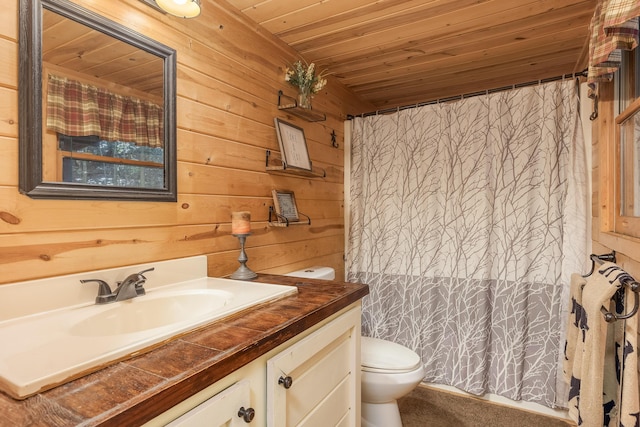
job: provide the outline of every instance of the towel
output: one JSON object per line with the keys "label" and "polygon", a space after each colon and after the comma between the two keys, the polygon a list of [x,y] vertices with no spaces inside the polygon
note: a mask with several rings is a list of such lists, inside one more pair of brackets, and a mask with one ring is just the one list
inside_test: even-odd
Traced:
{"label": "towel", "polygon": [[[571,384],[571,379],[574,369],[576,346],[579,340],[582,344],[586,330],[586,316],[582,304],[582,295],[583,289],[586,284],[586,279],[577,274],[572,274],[570,286],[570,309],[568,324],[566,330],[566,339],[564,351],[564,357],[563,370],[564,378],[567,384]],[[576,372],[580,372],[580,366],[576,366]],[[581,363],[581,358],[578,358],[578,365]]]}
{"label": "towel", "polygon": [[[638,336],[638,313],[630,318],[616,322],[614,343],[615,347],[615,364],[619,390],[616,402],[619,409],[619,427],[640,427],[640,395],[638,387],[638,356],[637,352]],[[620,315],[631,310],[638,296],[627,285],[620,288],[616,295],[615,313]],[[618,267],[605,270],[600,268],[601,274],[620,286],[620,281],[633,281],[632,277]]]}
{"label": "towel", "polygon": [[629,275],[613,263],[605,263],[585,280],[576,274],[572,276],[571,288],[572,308],[567,329],[567,338],[563,371],[570,387],[569,394],[569,415],[579,426],[592,427],[629,427],[638,426],[638,380],[636,349],[637,345],[638,315],[625,321],[621,320],[611,323],[605,321],[601,308],[621,315],[632,307],[635,296],[626,286],[622,286],[621,280]]}

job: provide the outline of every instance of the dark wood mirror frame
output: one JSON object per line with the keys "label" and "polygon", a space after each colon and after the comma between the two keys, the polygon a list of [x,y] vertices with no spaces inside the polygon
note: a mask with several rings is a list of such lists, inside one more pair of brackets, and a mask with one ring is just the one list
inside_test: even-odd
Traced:
{"label": "dark wood mirror frame", "polygon": [[[19,187],[21,192],[33,198],[46,199],[96,199],[162,201],[177,201],[176,152],[176,51],[160,43],[66,0],[20,0],[19,7],[19,180]],[[118,187],[43,181],[42,124],[43,117],[42,110],[42,21],[43,7],[159,57],[163,59],[164,74],[163,97],[164,119],[164,189],[153,189]]]}

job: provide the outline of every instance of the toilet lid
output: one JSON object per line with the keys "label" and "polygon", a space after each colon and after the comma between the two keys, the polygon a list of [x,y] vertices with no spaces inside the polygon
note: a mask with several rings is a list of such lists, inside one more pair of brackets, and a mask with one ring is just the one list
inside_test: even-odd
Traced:
{"label": "toilet lid", "polygon": [[421,363],[420,357],[413,351],[408,348],[393,342],[370,337],[361,337],[361,365],[364,370],[387,371],[400,371],[404,372],[413,370],[419,367]]}

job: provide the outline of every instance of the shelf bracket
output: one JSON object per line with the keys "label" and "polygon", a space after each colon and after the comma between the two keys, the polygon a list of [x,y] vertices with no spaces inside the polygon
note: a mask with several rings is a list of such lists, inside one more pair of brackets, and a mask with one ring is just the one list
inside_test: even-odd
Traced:
{"label": "shelf bracket", "polygon": [[[271,173],[275,173],[287,175],[292,175],[310,177],[326,178],[327,174],[325,169],[315,167],[310,171],[292,168],[288,168],[286,162],[273,153],[268,148],[266,151],[265,166],[267,171]],[[270,163],[272,162],[276,165]]]}
{"label": "shelf bracket", "polygon": [[[297,108],[298,106],[297,100],[294,98],[285,94],[282,90],[278,90],[278,108],[281,109]],[[282,103],[282,98],[286,98],[286,99],[291,101],[292,102],[284,105]]]}
{"label": "shelf bracket", "polygon": [[269,167],[269,159],[271,155],[271,150],[267,149],[266,152],[266,162],[265,167]]}
{"label": "shelf bracket", "polygon": [[[276,225],[282,227],[287,227],[291,225],[311,225],[311,221],[310,217],[303,213],[299,212],[297,213],[307,218],[307,222],[290,222],[288,218],[279,214],[275,211],[273,206],[269,206],[269,217],[268,222],[273,225]],[[276,221],[272,220],[275,219]]]}
{"label": "shelf bracket", "polygon": [[[280,110],[287,111],[292,114],[296,116],[311,122],[326,121],[326,115],[323,113],[315,111],[309,108],[309,109],[300,107],[296,99],[292,97],[287,95],[280,89],[278,92],[278,109]],[[282,105],[282,99],[284,98],[292,102],[287,104]]]}

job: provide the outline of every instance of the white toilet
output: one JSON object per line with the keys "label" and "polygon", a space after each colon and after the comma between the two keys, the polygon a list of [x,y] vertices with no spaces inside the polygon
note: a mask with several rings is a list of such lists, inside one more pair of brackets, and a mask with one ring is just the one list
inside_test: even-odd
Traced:
{"label": "white toilet", "polygon": [[[361,403],[362,427],[403,427],[397,403],[398,399],[409,393],[421,382],[425,374],[422,362],[418,354],[408,348],[396,343],[371,337],[361,337]],[[335,279],[335,269],[328,267],[314,266],[308,268],[287,273],[286,276],[331,280]]]}
{"label": "white toilet", "polygon": [[319,266],[315,266],[293,271],[284,275],[289,276],[304,278],[311,278],[316,279],[331,280],[335,279],[335,271],[332,267]]}
{"label": "white toilet", "polygon": [[361,337],[361,373],[362,427],[403,427],[398,407],[397,400],[411,392],[422,380],[425,374],[424,367],[418,354],[408,348],[394,342],[368,337]]}

